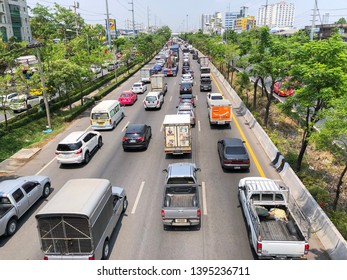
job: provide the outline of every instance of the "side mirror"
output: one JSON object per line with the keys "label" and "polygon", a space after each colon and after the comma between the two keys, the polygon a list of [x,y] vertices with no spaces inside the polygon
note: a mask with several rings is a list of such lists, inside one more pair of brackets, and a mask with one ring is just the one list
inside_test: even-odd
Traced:
{"label": "side mirror", "polygon": [[163,169],[162,171],[163,173],[167,173],[169,171],[167,169]]}
{"label": "side mirror", "polygon": [[201,171],[201,169],[199,168],[195,168],[195,171]]}

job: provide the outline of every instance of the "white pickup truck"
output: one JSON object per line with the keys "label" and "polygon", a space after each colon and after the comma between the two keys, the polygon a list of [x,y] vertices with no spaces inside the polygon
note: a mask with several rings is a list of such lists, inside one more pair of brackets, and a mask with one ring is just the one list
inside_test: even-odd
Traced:
{"label": "white pickup truck", "polygon": [[45,176],[25,176],[19,178],[0,182],[0,236],[4,235],[11,236],[16,232],[18,219],[26,213],[41,197],[46,198],[50,194],[51,188],[51,183],[49,177]]}
{"label": "white pickup truck", "polygon": [[260,177],[247,177],[240,180],[238,189],[239,199],[247,225],[249,241],[259,259],[306,259],[309,250],[310,224],[299,207],[289,193],[289,188],[285,186],[283,182]]}

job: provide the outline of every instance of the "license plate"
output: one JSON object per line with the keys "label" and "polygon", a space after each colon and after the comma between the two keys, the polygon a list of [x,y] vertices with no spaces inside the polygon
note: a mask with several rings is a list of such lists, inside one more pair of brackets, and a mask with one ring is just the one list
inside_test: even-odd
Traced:
{"label": "license plate", "polygon": [[235,167],[233,168],[235,169],[241,169],[241,167],[237,166]]}
{"label": "license plate", "polygon": [[187,221],[187,219],[175,219],[175,222],[178,223],[186,223]]}
{"label": "license plate", "polygon": [[216,123],[221,124],[225,124],[225,121],[219,121]]}
{"label": "license plate", "polygon": [[97,122],[98,125],[103,125],[105,123],[103,122]]}
{"label": "license plate", "polygon": [[133,143],[137,142],[135,141],[137,140],[131,140],[128,142]]}

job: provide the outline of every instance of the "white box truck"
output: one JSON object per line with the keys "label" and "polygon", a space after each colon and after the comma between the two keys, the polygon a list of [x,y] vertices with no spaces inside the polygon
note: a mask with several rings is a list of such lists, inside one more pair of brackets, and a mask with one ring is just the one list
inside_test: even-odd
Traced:
{"label": "white box truck", "polygon": [[151,68],[142,68],[141,70],[140,68],[140,73],[141,81],[147,83],[151,83],[151,81],[150,76],[151,78],[150,72]]}
{"label": "white box truck", "polygon": [[191,132],[190,115],[178,115],[166,115],[163,122],[164,138],[164,150],[166,154],[171,154],[175,155],[179,154],[190,153],[192,152],[192,141]]}
{"label": "white box truck", "polygon": [[164,75],[162,74],[156,74],[151,76],[151,91],[155,91],[160,92],[165,96],[166,93],[168,88],[167,83],[165,83],[164,79]]}

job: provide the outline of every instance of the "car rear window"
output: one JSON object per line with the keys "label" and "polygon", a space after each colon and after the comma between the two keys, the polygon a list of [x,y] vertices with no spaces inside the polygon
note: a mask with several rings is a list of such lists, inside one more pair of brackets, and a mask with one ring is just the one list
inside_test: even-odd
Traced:
{"label": "car rear window", "polygon": [[94,120],[104,120],[109,119],[109,117],[108,113],[104,112],[106,113],[92,113],[91,119],[92,118]]}
{"label": "car rear window", "polygon": [[211,80],[209,79],[201,79],[201,84],[211,84]]}
{"label": "car rear window", "polygon": [[225,152],[227,153],[225,154],[236,155],[241,155],[246,154],[246,151],[244,147],[226,147]]}
{"label": "car rear window", "polygon": [[211,96],[211,99],[214,100],[223,100],[223,97],[218,95],[219,96]]}
{"label": "car rear window", "polygon": [[167,184],[191,184],[195,183],[193,178],[189,177],[181,177],[177,178],[169,178],[167,182]]}
{"label": "car rear window", "polygon": [[147,96],[146,99],[146,101],[151,102],[155,101],[158,99],[154,96]]}
{"label": "car rear window", "polygon": [[130,97],[130,94],[126,93],[128,94],[121,94],[120,98],[121,97]]}
{"label": "car rear window", "polygon": [[82,147],[82,143],[80,142],[76,142],[78,143],[61,144],[58,144],[57,150],[60,151],[72,151],[77,150]]}
{"label": "car rear window", "polygon": [[141,87],[143,85],[139,83],[136,84],[134,84],[133,87]]}

